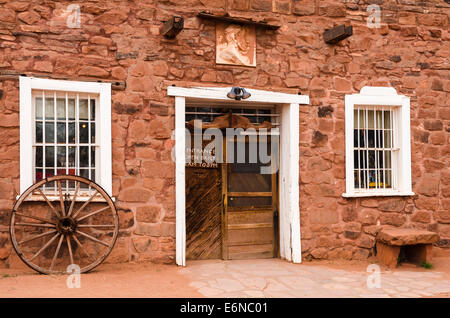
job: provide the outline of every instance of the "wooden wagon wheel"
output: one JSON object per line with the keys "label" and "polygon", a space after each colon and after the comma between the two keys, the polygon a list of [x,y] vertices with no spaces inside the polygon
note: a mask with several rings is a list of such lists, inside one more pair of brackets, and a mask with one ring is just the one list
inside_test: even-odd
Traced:
{"label": "wooden wagon wheel", "polygon": [[34,184],[23,193],[17,201],[11,214],[10,225],[10,235],[13,246],[18,255],[26,265],[43,274],[50,274],[67,273],[67,267],[72,264],[79,265],[81,273],[87,272],[102,263],[111,251],[117,239],[119,226],[117,210],[111,198],[99,185],[85,178],[67,175],[50,177]]}

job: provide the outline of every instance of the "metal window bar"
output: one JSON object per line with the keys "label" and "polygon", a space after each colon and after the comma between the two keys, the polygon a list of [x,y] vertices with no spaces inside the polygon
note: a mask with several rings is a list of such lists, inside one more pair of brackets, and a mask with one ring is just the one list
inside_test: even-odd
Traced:
{"label": "metal window bar", "polygon": [[[90,106],[91,108],[90,101],[90,95],[88,95],[88,124],[87,122],[88,128],[88,144],[92,143],[91,142],[91,111]],[[91,146],[88,146],[88,172],[89,180],[92,180],[91,175]],[[91,186],[89,186],[88,189],[89,195],[91,195]]]}
{"label": "metal window bar", "polygon": [[369,181],[370,183],[369,176],[369,169],[370,165],[369,160],[368,139],[368,109],[369,108],[365,107],[365,114],[366,112],[365,121],[366,125],[365,126],[365,135],[366,143],[365,141],[366,153],[366,169],[367,167],[366,176],[366,188],[369,188]]}
{"label": "metal window bar", "polygon": [[[65,146],[66,152],[66,156],[65,160],[66,164],[66,175],[70,174],[69,173],[69,145],[68,147],[69,141],[69,126],[68,103],[68,94],[66,91],[65,96],[65,127],[66,131],[65,138],[66,145]],[[67,180],[66,185],[66,191],[69,191],[69,183]]]}
{"label": "metal window bar", "polygon": [[[45,97],[45,93],[46,92],[42,91],[42,109],[43,125],[42,123],[43,129],[43,135],[42,139],[43,143],[43,163],[42,176],[44,180],[47,176],[46,175],[46,112]],[[45,183],[43,186],[43,190],[44,192],[46,191],[45,187]]]}
{"label": "metal window bar", "polygon": [[361,166],[360,150],[360,110],[358,107],[357,112],[357,134],[357,138],[358,152],[357,150],[358,156],[358,188],[361,189]]}
{"label": "metal window bar", "polygon": [[[53,103],[54,103],[53,107],[54,131],[54,140],[53,138],[54,146],[54,175],[53,173],[54,176],[58,175],[58,167],[57,154],[58,150],[57,141],[57,133],[58,135],[57,126],[57,105],[56,92],[53,92]],[[55,185],[55,193],[56,191],[56,183]]]}
{"label": "metal window bar", "polygon": [[391,149],[391,156],[390,154],[391,160],[391,177],[392,179],[391,184],[391,188],[397,188],[397,181],[396,174],[393,173],[394,161],[393,154],[393,149],[395,149],[394,144],[394,116],[393,111],[394,110],[390,109],[390,131],[391,145],[390,143]]}

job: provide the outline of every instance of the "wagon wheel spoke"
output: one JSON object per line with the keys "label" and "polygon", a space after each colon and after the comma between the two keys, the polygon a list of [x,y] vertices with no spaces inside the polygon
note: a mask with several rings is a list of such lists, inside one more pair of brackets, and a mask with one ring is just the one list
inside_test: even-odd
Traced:
{"label": "wagon wheel spoke", "polygon": [[49,224],[35,223],[17,223],[14,225],[19,226],[28,226],[41,227],[54,228],[54,225]]}
{"label": "wagon wheel spoke", "polygon": [[114,228],[114,225],[94,225],[84,224],[82,225],[78,225],[79,228],[108,228],[106,229],[110,228]]}
{"label": "wagon wheel spoke", "polygon": [[103,245],[109,247],[109,244],[106,243],[91,236],[85,233],[78,230],[76,232],[80,234],[93,241]]}
{"label": "wagon wheel spoke", "polygon": [[60,203],[62,215],[65,216],[66,216],[66,214],[65,209],[63,196],[61,186],[61,182],[59,179],[57,182],[59,195],[60,199]]}
{"label": "wagon wheel spoke", "polygon": [[37,190],[47,203],[58,218],[60,218],[60,215],[53,205],[48,199],[47,197],[39,187]]}
{"label": "wagon wheel spoke", "polygon": [[68,248],[70,259],[70,264],[74,264],[73,254],[72,251],[71,244],[71,240],[69,235],[67,235],[66,238]]}
{"label": "wagon wheel spoke", "polygon": [[107,210],[111,208],[112,207],[108,206],[104,208],[103,208],[88,214],[84,216],[77,219],[77,222],[79,222],[89,217],[102,212]]}
{"label": "wagon wheel spoke", "polygon": [[32,261],[38,256],[47,248],[48,248],[53,241],[60,235],[62,234],[58,233],[50,239],[44,246],[29,259],[30,263]]}
{"label": "wagon wheel spoke", "polygon": [[69,210],[67,214],[69,216],[71,216],[75,202],[76,202],[76,200],[80,186],[80,185],[82,183],[74,181],[77,185],[75,191],[74,196],[71,203]]}
{"label": "wagon wheel spoke", "polygon": [[61,245],[64,239],[64,237],[62,234],[61,236],[57,246],[56,250],[51,263],[50,270],[52,270],[54,266],[55,260],[56,260],[60,250]]}
{"label": "wagon wheel spoke", "polygon": [[76,216],[91,202],[98,193],[97,189],[94,194],[88,199],[72,217],[75,219],[76,219]]}
{"label": "wagon wheel spoke", "polygon": [[89,258],[93,261],[95,261],[95,258],[94,258],[89,254],[81,243],[74,234],[72,238],[73,238],[73,239],[80,248],[88,257]]}
{"label": "wagon wheel spoke", "polygon": [[16,211],[16,215],[18,215],[24,217],[41,221],[45,223],[56,225],[56,222],[52,221],[48,219],[35,216],[27,215],[17,212]]}
{"label": "wagon wheel spoke", "polygon": [[18,242],[19,245],[21,245],[30,241],[32,241],[36,239],[40,238],[53,233],[57,232],[57,230],[50,230],[52,231],[45,232],[41,234],[37,235],[27,239],[21,240],[23,241]]}

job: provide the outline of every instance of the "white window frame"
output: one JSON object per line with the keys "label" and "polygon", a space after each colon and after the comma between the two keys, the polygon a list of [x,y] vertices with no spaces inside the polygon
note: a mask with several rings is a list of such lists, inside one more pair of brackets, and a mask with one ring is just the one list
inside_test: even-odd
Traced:
{"label": "white window frame", "polygon": [[[362,88],[359,94],[353,94],[345,95],[345,134],[346,160],[346,192],[341,195],[344,197],[360,197],[383,196],[410,196],[415,194],[412,192],[411,175],[411,152],[410,129],[410,98],[403,95],[398,95],[395,89],[391,87],[369,87],[367,86]],[[393,151],[392,166],[392,176],[394,181],[391,189],[355,189],[354,184],[354,109],[359,106],[380,106],[380,109],[388,107],[393,110],[393,130],[394,146],[397,148]]]}
{"label": "white window frame", "polygon": [[111,130],[111,83],[84,82],[46,79],[19,76],[20,98],[20,193],[26,191],[33,183],[33,176],[34,158],[32,149],[34,132],[30,127],[34,127],[34,113],[32,108],[33,102],[33,90],[70,92],[84,94],[94,94],[98,95],[98,109],[96,127],[97,134],[95,139],[99,146],[99,167],[96,167],[96,181],[111,197],[112,193],[112,165]]}

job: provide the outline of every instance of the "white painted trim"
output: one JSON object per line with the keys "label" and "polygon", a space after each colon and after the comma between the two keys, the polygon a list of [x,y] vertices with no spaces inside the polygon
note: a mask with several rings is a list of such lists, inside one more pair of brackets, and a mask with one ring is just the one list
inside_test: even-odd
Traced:
{"label": "white painted trim", "polygon": [[20,105],[20,193],[23,193],[27,188],[33,184],[33,173],[32,139],[33,133],[30,128],[33,127],[33,121],[31,108],[32,102],[31,78],[23,77],[19,77],[20,97],[19,103]]}
{"label": "white painted trim", "polygon": [[[363,87],[359,94],[345,95],[345,131],[346,153],[346,192],[341,195],[346,198],[357,197],[386,196],[410,196],[415,194],[412,192],[411,171],[411,156],[410,123],[410,98],[403,95],[398,95],[395,89],[391,87]],[[377,190],[372,189],[365,191],[354,189],[353,164],[354,160],[353,155],[354,136],[353,132],[354,122],[354,105],[392,106],[396,108],[393,119],[396,123],[396,134],[399,147],[397,165],[396,164],[397,171],[395,172],[397,179],[397,184],[393,184],[396,188],[390,190],[383,189]]]}
{"label": "white painted trim", "polygon": [[[305,95],[288,94],[249,89],[248,90],[252,95],[249,99],[245,100],[245,104],[252,103],[265,103],[280,104],[281,108],[280,177],[280,209],[279,213],[280,223],[280,251],[281,257],[296,263],[301,263],[301,245],[299,199],[299,104],[309,104],[309,97]],[[175,96],[175,148],[176,214],[176,263],[181,266],[186,266],[186,230],[185,207],[185,111],[186,99],[225,100],[231,103],[236,102],[225,97],[232,87],[218,88],[186,88],[170,86],[167,90],[169,96]]]}
{"label": "white painted trim", "polygon": [[280,256],[295,263],[301,263],[300,213],[299,208],[299,104],[284,104],[281,108],[280,156],[279,186],[280,190],[279,196],[280,204],[279,218],[280,220]]}
{"label": "white painted trim", "polygon": [[98,183],[111,197],[112,193],[112,176],[111,119],[111,83],[105,83],[85,82],[44,79],[19,76],[20,98],[20,194],[33,184],[33,165],[32,144],[33,132],[31,127],[34,127],[32,113],[31,109],[32,105],[32,89],[40,90],[63,91],[83,93],[92,93],[99,94],[99,110],[98,119],[99,131],[98,142],[100,149],[100,170]]}
{"label": "white painted trim", "polygon": [[177,265],[184,266],[186,265],[186,232],[185,209],[185,132],[185,97],[175,97],[175,163],[176,173],[175,177],[176,187],[176,261]]}
{"label": "white painted trim", "polygon": [[[227,97],[227,93],[231,90],[232,87],[205,87],[187,88],[172,86],[167,87],[168,92],[168,96],[173,96],[204,99],[233,101],[235,101]],[[274,92],[254,89],[246,89],[252,96],[244,101],[247,102],[274,103],[282,103],[309,104],[309,96]]]}

